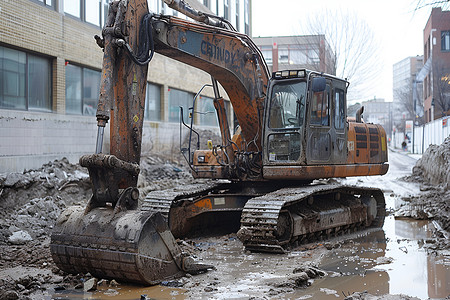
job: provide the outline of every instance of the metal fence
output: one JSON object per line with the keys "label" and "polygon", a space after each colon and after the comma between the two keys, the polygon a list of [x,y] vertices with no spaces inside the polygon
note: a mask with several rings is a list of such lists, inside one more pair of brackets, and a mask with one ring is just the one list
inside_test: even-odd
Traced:
{"label": "metal fence", "polygon": [[447,116],[428,123],[424,126],[420,126],[414,127],[411,141],[408,145],[408,151],[412,153],[421,154],[426,151],[429,145],[433,144],[438,145],[442,144],[445,139],[450,135],[449,122],[450,124],[450,116]]}

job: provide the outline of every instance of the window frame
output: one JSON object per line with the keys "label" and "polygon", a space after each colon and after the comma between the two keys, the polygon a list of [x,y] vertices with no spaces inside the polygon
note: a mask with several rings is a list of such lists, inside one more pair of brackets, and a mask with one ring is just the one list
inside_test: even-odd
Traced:
{"label": "window frame", "polygon": [[[66,9],[64,6],[64,2],[63,5],[64,15],[69,16],[96,27],[102,27],[106,20],[106,18],[108,11],[108,1],[106,0],[96,0],[94,1],[98,1],[99,8],[98,23],[94,23],[86,19],[87,3],[92,0],[78,0],[79,2],[79,9],[78,16],[70,13],[66,11]],[[41,1],[39,0],[32,0],[35,1]],[[51,0],[54,1],[56,0]]]}
{"label": "window frame", "polygon": [[[331,117],[330,113],[331,99],[331,87],[328,82],[324,91],[318,92],[313,93],[311,98],[310,119],[310,125],[314,126],[331,127]],[[323,115],[324,110],[323,109],[325,103],[327,106],[325,112],[327,114]],[[327,122],[324,125],[324,119]],[[320,101],[318,100],[320,95]],[[319,109],[319,103],[320,105],[320,111]],[[320,117],[318,114],[320,112]]]}
{"label": "window frame", "polygon": [[[0,48],[6,49],[18,52],[18,54],[23,54],[25,62],[24,61],[23,86],[21,86],[20,80],[18,83],[18,92],[20,93],[23,87],[23,97],[25,102],[23,107],[6,107],[0,106],[0,109],[14,110],[19,111],[46,112],[50,113],[53,112],[53,84],[52,63],[51,58],[41,55],[37,55],[18,49],[7,47],[0,45]],[[34,107],[30,108],[30,95],[29,91],[31,78],[30,75],[30,56],[36,58],[45,60],[47,62],[48,72],[48,97],[47,101],[49,105],[46,107]],[[5,97],[5,92],[1,86],[2,93],[1,97]],[[21,76],[19,72],[18,74],[19,78]],[[4,84],[2,81],[0,84]],[[2,72],[4,72],[3,69],[2,67]]]}
{"label": "window frame", "polygon": [[[339,88],[335,88],[334,91],[334,101],[335,105],[334,110],[334,128],[337,130],[345,130],[346,124],[346,113],[345,115],[346,109],[345,92],[343,89]],[[342,116],[341,117],[340,112],[343,112]]]}
{"label": "window frame", "polygon": [[240,31],[240,1],[238,0],[236,0],[236,9],[235,13],[236,25],[236,30],[239,31]]}
{"label": "window frame", "polygon": [[[81,92],[80,90],[81,96],[81,110],[79,113],[75,113],[70,111],[68,113],[67,108],[67,85],[66,83],[65,90],[65,99],[66,107],[65,112],[67,115],[88,116],[95,116],[95,112],[94,114],[86,114],[84,113],[85,109],[84,104],[85,106],[85,70],[93,71],[99,73],[99,89],[97,95],[99,95],[100,88],[101,82],[100,77],[101,79],[101,73],[102,72],[97,69],[90,68],[75,64],[71,64],[68,62],[66,62],[66,66],[68,65],[79,68],[81,72],[80,83],[81,81]],[[65,80],[67,84],[67,69],[65,72]],[[97,99],[97,105],[98,103],[98,97]],[[97,107],[95,107],[96,111]]]}
{"label": "window frame", "polygon": [[[162,86],[155,83],[149,82],[147,82],[146,91],[145,102],[144,117],[144,121],[158,122],[162,121],[162,117],[161,113],[162,113],[161,107],[162,101],[161,94],[162,96],[161,90]],[[156,109],[157,113],[157,119],[152,119],[150,113],[149,104],[150,104],[149,100],[150,86],[156,86],[154,87],[160,91],[158,93],[159,99],[156,100],[159,101],[159,108]]]}
{"label": "window frame", "polygon": [[441,51],[444,52],[450,52],[450,30],[443,30],[445,31],[441,31]]}
{"label": "window frame", "polygon": [[223,18],[229,21],[230,21],[230,0],[223,0],[224,10]]}
{"label": "window frame", "polygon": [[172,111],[172,107],[176,107],[170,102],[172,101],[171,96],[175,92],[185,93],[186,94],[184,95],[189,96],[185,98],[186,102],[181,104],[186,104],[186,107],[183,106],[183,121],[188,122],[190,110],[188,109],[193,106],[192,105],[195,94],[184,90],[172,87],[168,87],[168,113],[169,113],[167,122],[172,123],[178,123],[180,120],[180,113],[179,115],[180,110],[179,108],[180,104],[178,102],[176,106],[177,108],[177,116],[176,118],[171,116]]}
{"label": "window frame", "polygon": [[[51,8],[52,10],[56,10],[56,4],[55,6],[56,0],[31,0],[31,1],[44,7]],[[49,2],[52,4],[47,4]]]}

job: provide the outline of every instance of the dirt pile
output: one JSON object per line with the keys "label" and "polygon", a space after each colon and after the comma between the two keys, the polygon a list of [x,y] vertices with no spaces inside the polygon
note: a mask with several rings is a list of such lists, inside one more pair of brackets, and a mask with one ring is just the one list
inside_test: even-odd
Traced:
{"label": "dirt pile", "polygon": [[39,170],[32,170],[16,173],[0,174],[0,245],[9,242],[15,244],[22,244],[33,239],[48,235],[57,217],[66,206],[85,202],[90,196],[90,183],[87,171],[78,165],[71,164],[66,158],[43,165]]}
{"label": "dirt pile", "polygon": [[433,250],[436,249],[443,250],[450,249],[449,235],[450,229],[450,136],[440,145],[431,145],[417,162],[412,171],[412,175],[402,178],[406,181],[416,182],[421,184],[421,194],[401,199],[406,203],[396,211],[395,215],[397,218],[408,217],[416,219],[433,220],[437,229],[434,233],[436,239],[427,247]]}
{"label": "dirt pile", "polygon": [[413,170],[413,175],[422,177],[424,180],[433,185],[442,185],[446,190],[450,190],[450,137],[447,137],[445,141],[440,145],[430,145],[426,151],[423,155],[421,159],[418,160]]}
{"label": "dirt pile", "polygon": [[[58,269],[53,262],[49,248],[50,234],[57,218],[66,207],[73,205],[85,206],[92,194],[88,170],[77,164],[71,164],[66,158],[45,164],[37,170],[27,170],[21,173],[14,173],[0,174],[0,299],[37,299],[48,290],[56,287],[65,288],[72,287],[80,283],[84,278],[65,274]],[[177,162],[173,162],[167,156],[154,154],[142,158],[140,180],[141,197],[146,195],[141,191],[170,188],[193,180],[187,168]]]}
{"label": "dirt pile", "polygon": [[78,165],[71,164],[66,158],[48,163],[36,170],[29,170],[19,173],[0,174],[0,299],[31,299],[37,297],[49,286],[62,282],[63,278],[52,261],[49,247],[50,233],[58,216],[67,206],[75,204],[84,204],[91,194],[90,181],[86,170]]}

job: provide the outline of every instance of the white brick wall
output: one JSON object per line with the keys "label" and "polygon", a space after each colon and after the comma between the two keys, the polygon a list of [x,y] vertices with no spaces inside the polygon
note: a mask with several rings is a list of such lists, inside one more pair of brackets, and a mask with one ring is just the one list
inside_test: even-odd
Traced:
{"label": "white brick wall", "polygon": [[[65,115],[65,61],[99,70],[102,64],[102,50],[96,45],[93,35],[101,33],[101,29],[27,0],[0,0],[0,44],[5,47],[9,47],[47,57],[52,61],[52,77],[53,113],[40,113],[24,111],[0,110],[0,173],[40,167],[44,163],[57,158],[67,157],[73,162],[77,162],[80,155],[94,152],[97,129],[95,117]],[[161,107],[164,117],[162,122],[145,123],[142,151],[151,146],[154,151],[179,150],[179,124],[163,122],[168,118],[167,109],[167,88],[171,87],[195,93],[206,83],[211,83],[209,74],[157,54],[149,65],[148,81],[162,85],[163,89]],[[203,95],[213,97],[212,89],[205,89]],[[226,98],[226,94],[222,88],[221,95]],[[108,131],[105,135],[108,144]]]}

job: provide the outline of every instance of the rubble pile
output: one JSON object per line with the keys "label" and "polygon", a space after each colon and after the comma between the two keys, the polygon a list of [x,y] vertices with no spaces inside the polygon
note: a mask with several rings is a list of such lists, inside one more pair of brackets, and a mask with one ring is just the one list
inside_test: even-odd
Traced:
{"label": "rubble pile", "polygon": [[45,164],[38,170],[26,170],[21,173],[14,173],[0,174],[0,299],[31,299],[39,296],[35,294],[45,290],[44,286],[61,282],[62,278],[52,260],[49,247],[50,239],[50,233],[57,218],[65,207],[75,204],[84,204],[91,195],[91,188],[87,170],[76,164],[71,164],[66,158]]}
{"label": "rubble pile", "polygon": [[445,141],[440,145],[430,145],[426,151],[423,155],[422,158],[417,161],[416,165],[413,169],[413,175],[422,177],[424,180],[433,185],[442,185],[446,190],[450,190],[450,137],[447,137]]}
{"label": "rubble pile", "polygon": [[398,209],[395,214],[396,217],[408,217],[416,219],[433,220],[437,229],[434,234],[437,239],[433,241],[432,245],[428,248],[438,248],[442,250],[450,249],[450,244],[448,237],[450,230],[450,137],[447,137],[445,141],[440,145],[431,145],[417,162],[413,169],[412,175],[402,178],[407,181],[411,181],[420,183],[422,192],[418,195],[404,198],[405,204]]}
{"label": "rubble pile", "polygon": [[33,239],[48,235],[57,217],[66,206],[84,203],[91,193],[89,177],[86,170],[78,165],[71,164],[66,158],[43,165],[39,170],[30,170],[19,173],[0,174],[0,245],[5,243],[18,244],[23,244]]}

